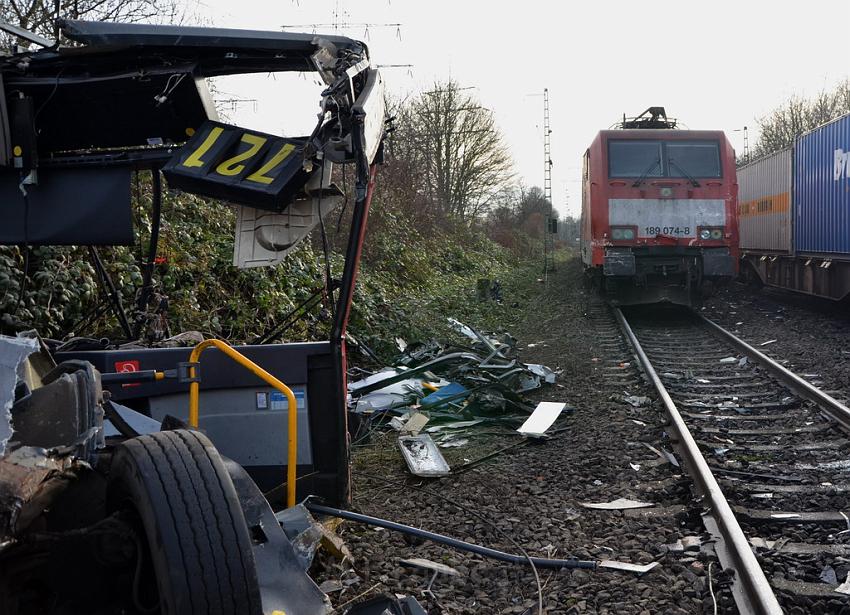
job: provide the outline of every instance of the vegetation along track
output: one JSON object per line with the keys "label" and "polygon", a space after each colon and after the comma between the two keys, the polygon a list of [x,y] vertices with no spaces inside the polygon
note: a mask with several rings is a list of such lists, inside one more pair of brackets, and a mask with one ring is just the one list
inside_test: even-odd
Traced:
{"label": "vegetation along track", "polygon": [[644,371],[658,392],[669,418],[669,433],[706,507],[705,526],[717,539],[717,553],[724,567],[734,570],[736,581],[732,590],[741,613],[850,613],[850,596],[834,590],[845,581],[850,570],[850,478],[849,438],[850,410],[843,404],[715,324],[691,311],[655,307],[613,312],[635,352]]}

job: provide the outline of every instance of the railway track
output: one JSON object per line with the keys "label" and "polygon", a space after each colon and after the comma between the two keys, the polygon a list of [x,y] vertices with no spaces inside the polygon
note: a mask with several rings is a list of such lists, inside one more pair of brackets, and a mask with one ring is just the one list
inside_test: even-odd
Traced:
{"label": "railway track", "polygon": [[740,613],[850,612],[850,596],[834,590],[845,581],[850,570],[850,439],[848,433],[850,410],[841,402],[715,324],[688,310],[633,310],[625,314],[614,307],[614,315],[635,352],[642,369],[655,388],[669,418],[669,434],[690,475],[707,511],[703,516],[707,530],[717,539],[716,550],[723,568],[735,571],[733,594]]}

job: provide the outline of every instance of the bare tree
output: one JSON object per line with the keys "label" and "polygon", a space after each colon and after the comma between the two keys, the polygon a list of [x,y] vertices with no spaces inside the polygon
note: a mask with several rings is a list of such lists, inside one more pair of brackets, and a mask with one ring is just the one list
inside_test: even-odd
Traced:
{"label": "bare tree", "polygon": [[831,91],[822,91],[812,98],[806,99],[795,96],[758,121],[761,132],[760,138],[753,151],[754,157],[758,158],[791,146],[797,136],[850,112],[850,80],[845,80]]}
{"label": "bare tree", "polygon": [[441,214],[453,215],[468,222],[483,214],[489,207],[495,194],[509,182],[512,174],[512,162],[492,112],[482,107],[476,99],[468,94],[455,82],[436,83],[432,90],[424,93],[409,106],[404,118],[409,133],[404,138],[406,151],[421,165],[424,171],[422,188],[431,207]]}
{"label": "bare tree", "polygon": [[[61,18],[101,21],[168,23],[181,22],[185,20],[185,14],[181,9],[179,0],[59,0],[58,7],[56,0],[0,0],[0,20],[23,28],[49,38],[54,38],[54,22],[57,16]],[[9,42],[8,37],[4,42]]]}

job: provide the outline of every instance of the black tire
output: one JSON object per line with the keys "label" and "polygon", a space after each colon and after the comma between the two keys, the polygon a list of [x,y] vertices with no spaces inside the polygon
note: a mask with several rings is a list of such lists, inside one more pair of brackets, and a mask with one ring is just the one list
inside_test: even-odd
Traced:
{"label": "black tire", "polygon": [[[165,615],[262,615],[261,600],[249,533],[233,484],[216,449],[206,437],[199,433],[186,430],[176,430],[145,435],[126,441],[116,448],[110,473],[110,502],[114,509],[133,507],[138,515],[146,535],[159,595],[160,612]],[[146,604],[154,601],[155,597],[147,597]]]}

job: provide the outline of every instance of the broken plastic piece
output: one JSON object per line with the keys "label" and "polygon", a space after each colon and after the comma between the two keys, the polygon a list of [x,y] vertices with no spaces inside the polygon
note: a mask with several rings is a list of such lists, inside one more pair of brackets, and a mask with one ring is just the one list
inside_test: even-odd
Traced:
{"label": "broken plastic piece", "polygon": [[523,435],[533,437],[543,437],[545,433],[557,419],[566,406],[566,403],[552,402],[540,402],[537,406],[534,411],[517,431]]}
{"label": "broken plastic piece", "polygon": [[830,584],[838,584],[837,575],[835,570],[832,566],[826,565],[822,570],[819,576],[820,580],[825,583]]}
{"label": "broken plastic piece", "polygon": [[398,440],[399,447],[411,473],[418,476],[429,477],[440,477],[450,474],[451,469],[431,436],[427,434],[421,434],[417,436],[401,436]]}
{"label": "broken plastic piece", "polygon": [[482,423],[484,419],[476,419],[478,420],[463,421],[459,421],[426,428],[425,431],[429,433],[435,433],[445,429],[460,429],[473,426]]}
{"label": "broken plastic piece", "polygon": [[544,365],[531,363],[533,364],[525,364],[525,367],[534,374],[542,378],[545,382],[550,384],[555,383],[556,375],[554,371]]}
{"label": "broken plastic piece", "polygon": [[844,582],[836,587],[833,591],[840,593],[850,595],[850,572],[848,572],[847,576]]}
{"label": "broken plastic piece", "polygon": [[442,574],[446,574],[452,576],[460,576],[460,572],[452,567],[426,559],[420,558],[412,558],[408,559],[403,559],[399,562],[401,565],[408,566],[430,570]]}
{"label": "broken plastic piece", "polygon": [[449,439],[451,440],[441,441],[438,447],[443,448],[460,447],[464,446],[469,443],[469,439],[459,439],[455,440],[453,439]]}
{"label": "broken plastic piece", "polygon": [[453,382],[422,398],[421,403],[426,406],[432,406],[448,398],[453,398],[469,391],[464,386]]}
{"label": "broken plastic piece", "polygon": [[735,363],[739,360],[735,357],[727,357],[720,359],[720,363],[728,364]]}
{"label": "broken plastic piece", "polygon": [[619,498],[610,502],[592,503],[579,503],[582,507],[603,510],[620,510],[652,507],[653,503],[644,502],[623,498]]}
{"label": "broken plastic piece", "polygon": [[623,398],[625,402],[634,407],[641,407],[650,404],[650,398],[645,396],[639,396],[627,395]]}
{"label": "broken plastic piece", "polygon": [[652,562],[648,564],[642,565],[616,561],[612,560],[603,560],[599,562],[599,567],[629,572],[633,572],[639,574],[643,574],[651,570],[660,564],[657,562]]}
{"label": "broken plastic piece", "polygon": [[429,422],[429,417],[420,412],[415,412],[409,417],[400,430],[402,434],[418,435],[424,427]]}

